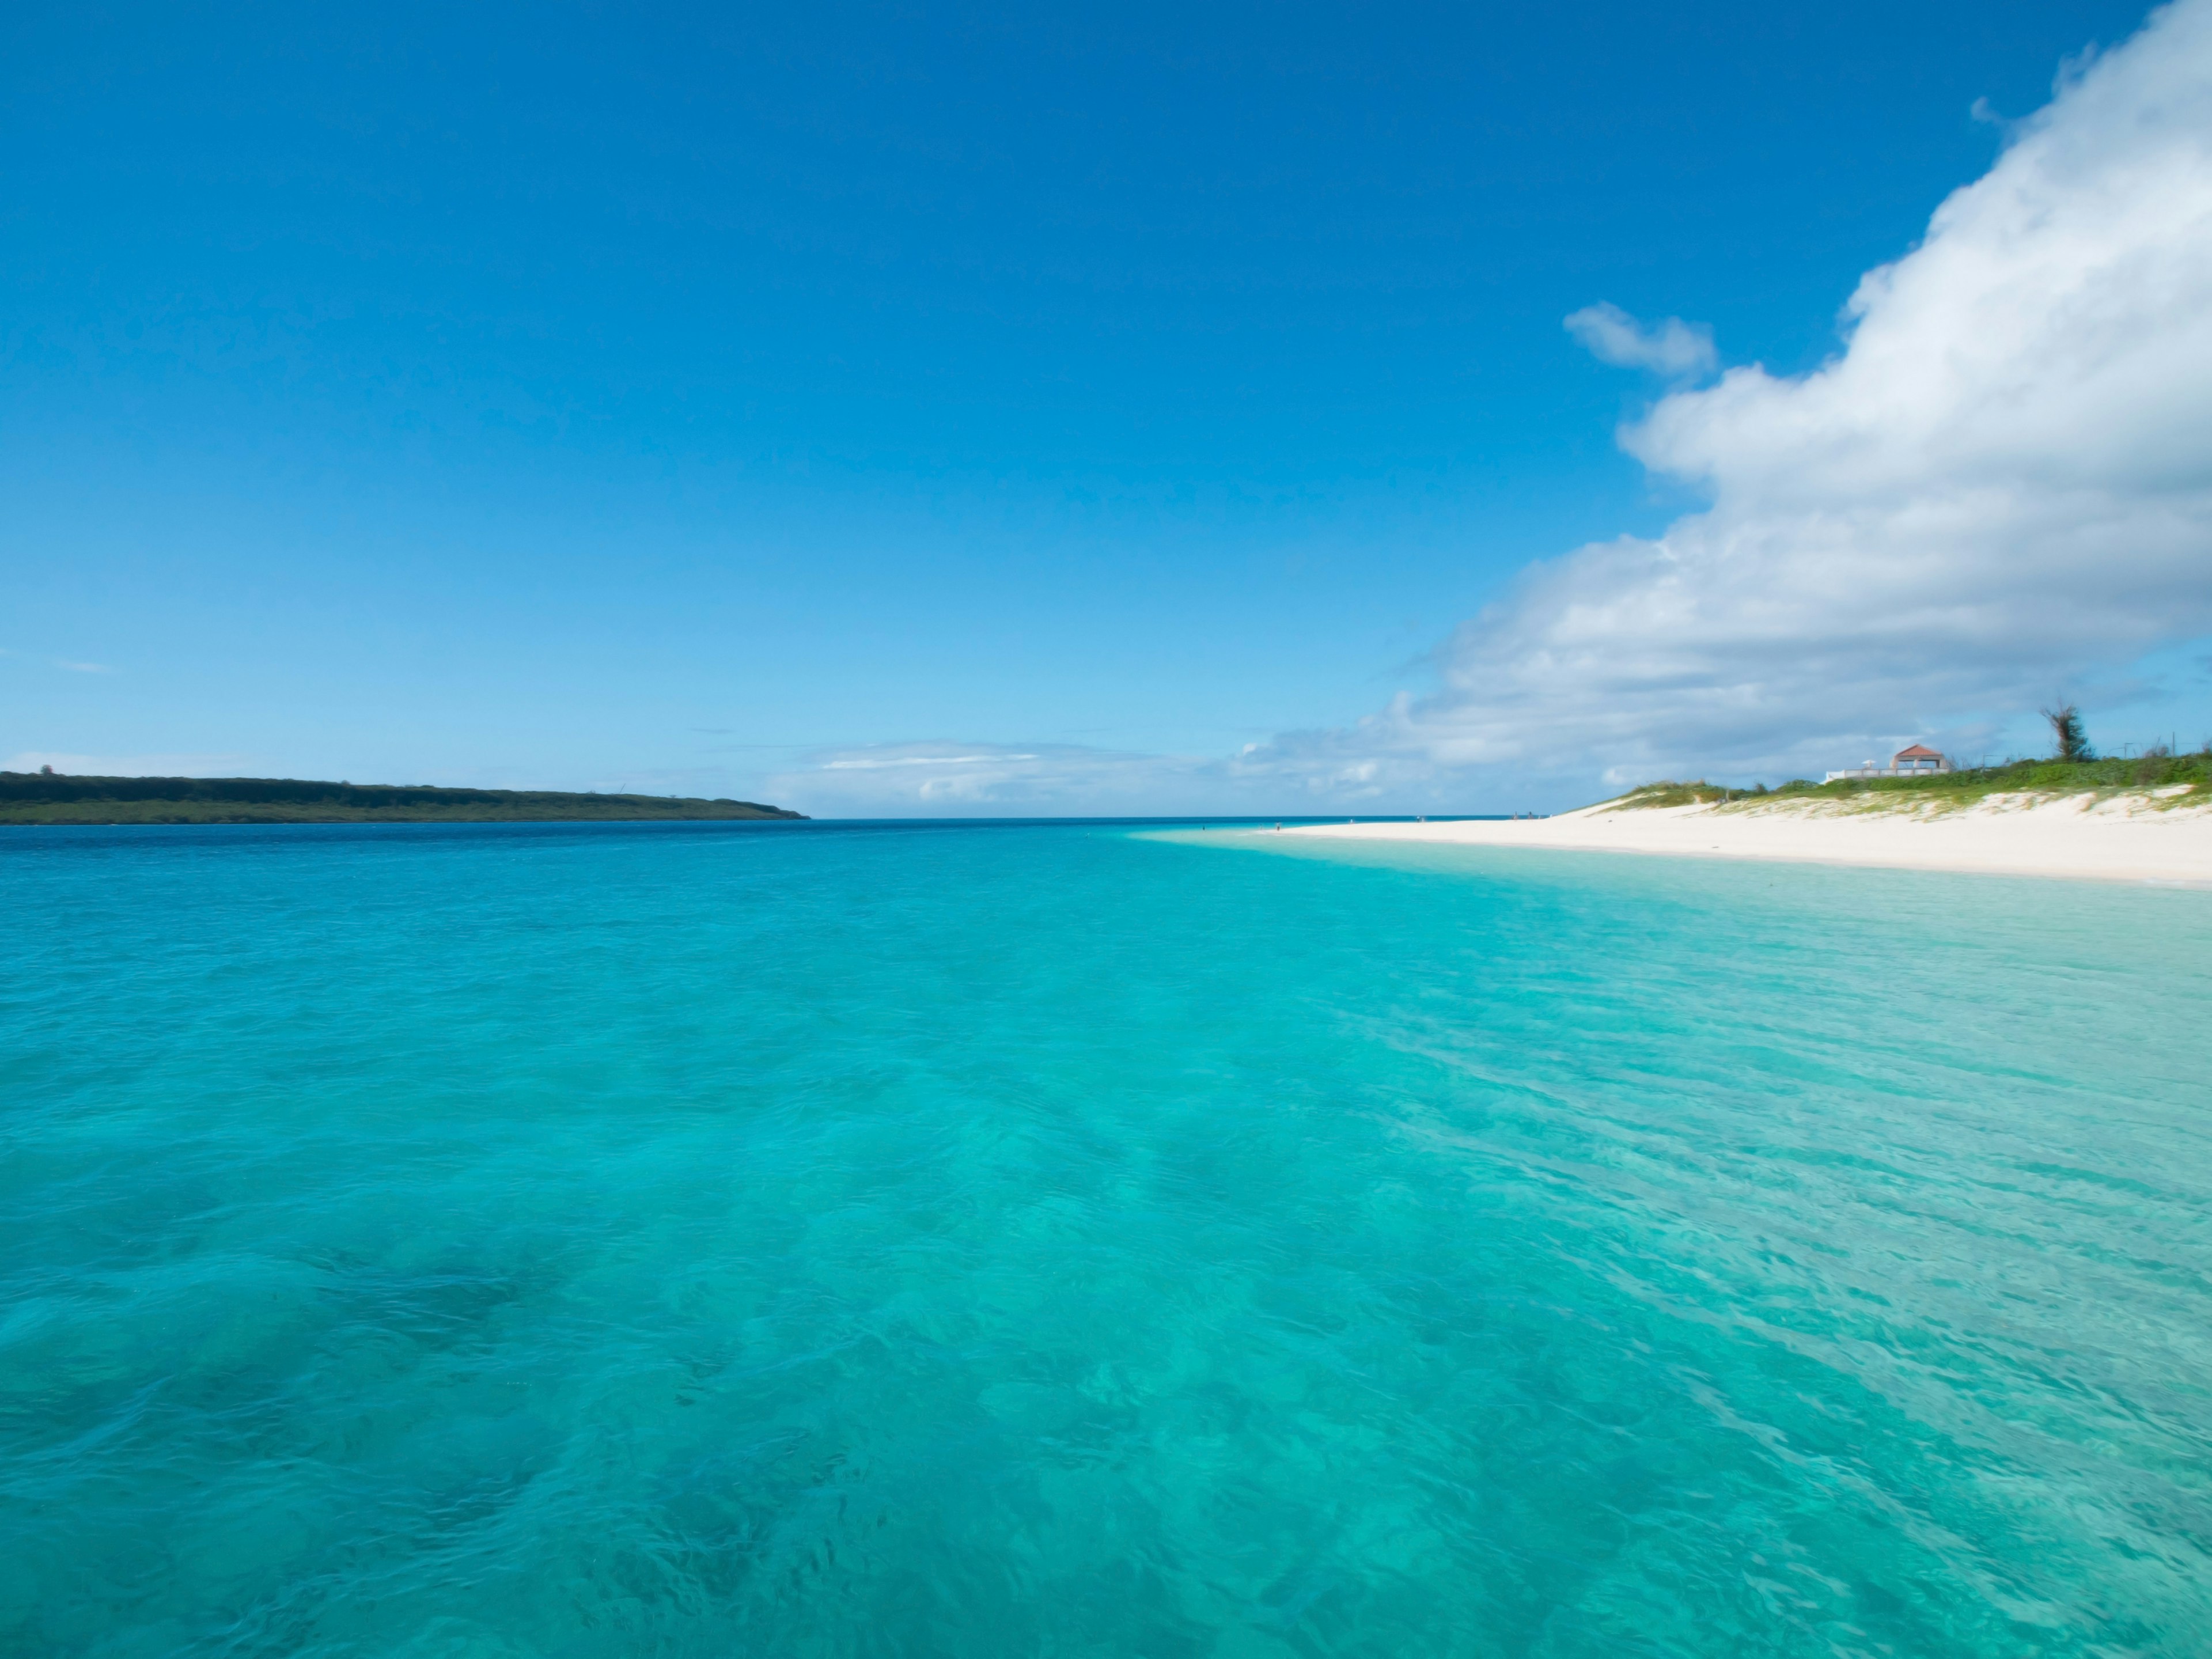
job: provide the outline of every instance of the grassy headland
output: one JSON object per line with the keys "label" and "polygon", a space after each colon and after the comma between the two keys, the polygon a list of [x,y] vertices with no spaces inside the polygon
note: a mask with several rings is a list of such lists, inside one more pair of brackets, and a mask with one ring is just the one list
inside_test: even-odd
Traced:
{"label": "grassy headland", "polygon": [[1700,781],[1665,781],[1644,786],[1607,804],[1625,808],[1672,807],[1707,802],[1728,806],[1797,800],[1838,803],[1847,810],[1953,810],[2000,795],[2033,796],[2150,794],[2156,807],[2200,805],[2212,800],[2212,751],[2191,755],[2080,760],[2039,759],[1917,776],[1839,780],[1827,784],[1798,779],[1773,788],[1735,789]]}
{"label": "grassy headland", "polygon": [[0,771],[0,824],[386,823],[799,819],[803,814],[745,801],[636,795],[373,785],[283,779],[87,776]]}

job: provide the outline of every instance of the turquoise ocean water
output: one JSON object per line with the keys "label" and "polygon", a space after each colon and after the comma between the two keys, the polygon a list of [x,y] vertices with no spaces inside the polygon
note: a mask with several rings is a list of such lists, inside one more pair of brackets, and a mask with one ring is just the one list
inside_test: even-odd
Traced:
{"label": "turquoise ocean water", "polygon": [[679,827],[9,830],[0,864],[0,1653],[44,1656],[2200,1656],[2212,1648],[2212,893],[1523,852],[1286,851],[1274,837],[1109,827]]}

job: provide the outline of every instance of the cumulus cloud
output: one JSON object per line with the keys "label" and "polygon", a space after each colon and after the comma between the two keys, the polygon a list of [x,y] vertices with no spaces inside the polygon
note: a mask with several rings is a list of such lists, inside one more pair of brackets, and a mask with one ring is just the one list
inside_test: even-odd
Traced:
{"label": "cumulus cloud", "polygon": [[1710,328],[1671,317],[1655,325],[1647,325],[1610,302],[1601,302],[1571,313],[1564,319],[1565,327],[1589,350],[1602,361],[1616,366],[1644,368],[1676,379],[1703,377],[1713,370],[1718,362]]}
{"label": "cumulus cloud", "polygon": [[[1795,378],[1738,367],[1706,388],[1673,392],[1621,438],[1652,472],[1699,487],[1711,503],[1651,539],[1622,537],[1534,567],[1440,652],[1440,689],[1342,730],[1282,736],[1253,762],[1322,772],[1368,763],[1372,790],[1414,790],[1441,770],[1571,769],[1619,781],[1672,771],[1809,768],[1897,737],[1984,731],[2070,684],[2118,672],[2148,651],[2212,630],[2212,0],[2180,0],[2121,47],[2071,70],[2048,107],[2020,123],[1991,171],[1941,204],[1917,248],[1864,276],[1847,306],[1845,347],[1823,368]],[[1664,336],[1597,307],[1578,331],[1609,359],[1660,366]]]}

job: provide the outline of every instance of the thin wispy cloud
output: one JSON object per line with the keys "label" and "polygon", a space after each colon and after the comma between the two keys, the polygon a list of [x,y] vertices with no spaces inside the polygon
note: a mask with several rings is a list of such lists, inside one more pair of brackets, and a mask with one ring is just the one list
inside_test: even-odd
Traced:
{"label": "thin wispy cloud", "polygon": [[115,673],[118,672],[113,665],[93,661],[61,659],[48,657],[41,658],[12,648],[0,647],[0,658],[16,658],[33,662],[43,661],[52,667],[69,672],[102,675]]}
{"label": "thin wispy cloud", "polygon": [[996,752],[961,755],[909,754],[843,758],[824,762],[821,769],[826,771],[882,769],[885,768],[965,766],[1009,764],[1037,761],[1042,757],[1031,752]]}

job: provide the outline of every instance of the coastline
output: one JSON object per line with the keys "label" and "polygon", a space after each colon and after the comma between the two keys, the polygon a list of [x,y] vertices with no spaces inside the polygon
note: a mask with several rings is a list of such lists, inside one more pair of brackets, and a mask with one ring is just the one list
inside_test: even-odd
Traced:
{"label": "coastline", "polygon": [[280,803],[228,806],[221,803],[156,801],[148,802],[66,804],[49,809],[0,809],[0,831],[12,829],[311,825],[604,823],[753,823],[802,821],[803,815],[780,811],[658,810],[634,804],[611,805],[605,810],[544,808],[353,808],[315,806],[289,808]]}
{"label": "coastline", "polygon": [[2106,796],[1997,797],[1948,811],[1901,806],[1869,807],[1826,802],[1741,802],[1641,809],[1609,802],[1547,818],[1311,825],[1281,832],[1309,837],[1608,852],[2187,885],[2212,888],[2212,812],[2198,807],[2167,807],[2147,793]]}
{"label": "coastline", "polygon": [[300,779],[121,776],[0,771],[0,826],[81,826],[381,823],[471,823],[798,820],[804,816],[787,809],[737,799],[603,793],[373,784]]}

